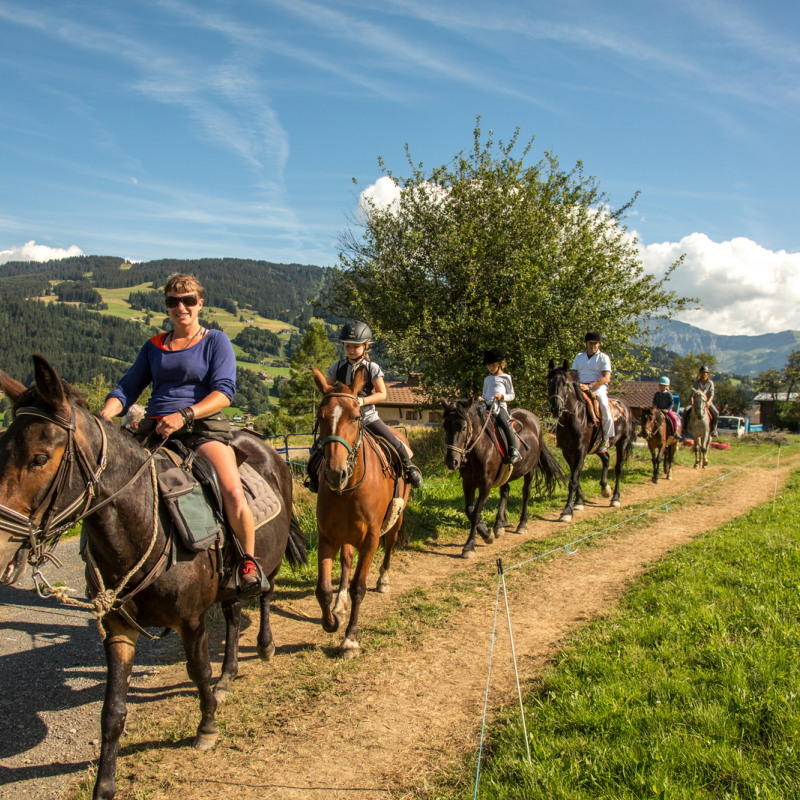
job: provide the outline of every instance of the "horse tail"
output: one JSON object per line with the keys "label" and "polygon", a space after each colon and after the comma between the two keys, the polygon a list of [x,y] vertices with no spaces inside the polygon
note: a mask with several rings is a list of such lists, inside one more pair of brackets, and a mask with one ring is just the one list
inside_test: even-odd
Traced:
{"label": "horse tail", "polygon": [[308,565],[307,547],[307,538],[300,527],[299,523],[293,509],[292,509],[289,529],[289,533],[285,552],[285,556],[288,562],[293,569],[301,565]]}
{"label": "horse tail", "polygon": [[544,484],[544,492],[551,497],[559,482],[565,486],[567,482],[566,477],[560,465],[552,453],[547,447],[542,438],[539,460],[534,470],[535,489],[537,494],[541,494],[542,486],[542,481]]}
{"label": "horse tail", "polygon": [[634,445],[637,440],[637,433],[635,425],[633,423],[631,416],[628,421],[628,425],[629,429],[626,443],[624,451],[624,463],[626,463],[632,455],[634,451]]}

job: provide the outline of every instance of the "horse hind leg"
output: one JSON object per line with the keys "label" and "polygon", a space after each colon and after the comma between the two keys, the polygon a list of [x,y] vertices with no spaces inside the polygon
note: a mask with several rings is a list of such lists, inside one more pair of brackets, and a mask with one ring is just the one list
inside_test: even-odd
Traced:
{"label": "horse hind leg", "polygon": [[534,475],[534,468],[524,476],[523,481],[522,504],[522,513],[515,532],[517,534],[527,534],[528,510],[532,483]]}
{"label": "horse hind leg", "polygon": [[610,461],[610,457],[608,453],[597,454],[601,461],[602,468],[600,481],[602,497],[607,498],[612,497],[612,491],[608,485],[608,472]]}
{"label": "horse hind leg", "polygon": [[499,538],[505,533],[505,529],[507,522],[506,513],[510,492],[510,487],[507,481],[500,489],[500,502],[493,529],[493,534],[495,539]]}
{"label": "horse hind leg", "polygon": [[390,593],[390,583],[389,572],[391,560],[391,555],[398,538],[398,533],[402,520],[402,516],[393,527],[384,536],[384,556],[380,571],[379,578],[377,582],[376,589],[379,593]]}
{"label": "horse hind leg", "polygon": [[239,633],[240,629],[241,602],[235,599],[222,603],[222,608],[226,624],[226,631],[225,652],[221,675],[215,686],[214,695],[218,703],[223,702],[229,693],[233,682],[238,672]]}
{"label": "horse hind leg", "polygon": [[268,576],[269,584],[269,589],[261,594],[259,598],[260,606],[260,622],[259,633],[257,639],[257,650],[260,660],[265,662],[271,660],[275,652],[275,646],[271,629],[270,618],[270,604],[274,587],[274,579],[280,565]]}
{"label": "horse hind leg", "polygon": [[187,658],[187,673],[198,689],[201,711],[201,719],[193,745],[196,750],[204,751],[213,748],[218,740],[219,733],[215,720],[217,701],[211,688],[212,671],[208,651],[208,637],[205,611],[195,620],[186,621],[179,631]]}

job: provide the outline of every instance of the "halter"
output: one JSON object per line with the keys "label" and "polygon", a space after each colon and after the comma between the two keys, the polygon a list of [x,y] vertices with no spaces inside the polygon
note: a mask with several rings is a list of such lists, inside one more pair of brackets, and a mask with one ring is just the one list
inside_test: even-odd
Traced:
{"label": "halter", "polygon": [[[68,440],[56,474],[44,499],[28,517],[0,504],[0,531],[11,534],[12,539],[17,538],[29,541],[31,551],[27,561],[36,568],[48,559],[60,567],[60,561],[52,554],[62,534],[89,513],[88,508],[95,496],[99,479],[106,467],[107,438],[101,424],[94,418],[101,432],[102,442],[97,465],[93,465],[75,438],[76,426],[75,409],[71,405],[69,421],[54,413],[49,413],[32,406],[26,406],[15,410],[15,417],[25,415],[39,417],[67,431]],[[58,509],[58,502],[63,490],[71,486],[73,468],[76,460],[85,481],[85,486],[77,498],[64,509]],[[35,520],[41,514],[39,525]],[[83,508],[74,516],[83,503]]]}
{"label": "halter", "polygon": [[[648,441],[655,436],[656,436],[660,427],[660,422],[659,425],[649,433],[647,427],[643,423],[644,438]],[[663,415],[660,409],[656,409],[653,415],[653,420],[655,424],[656,414],[661,414]]]}
{"label": "halter", "polygon": [[[341,443],[348,450],[347,465],[347,480],[349,481],[353,474],[363,440],[364,432],[363,418],[360,413],[357,418],[358,432],[356,443],[352,445],[344,439],[338,436],[329,436],[316,444],[323,452],[323,460],[325,464],[325,473],[330,471],[324,453],[324,448],[328,443],[335,442]],[[345,397],[357,402],[357,398],[349,393],[332,392],[325,395],[320,402],[320,409],[328,398],[337,397]],[[360,486],[366,475],[366,468],[357,485],[340,490],[336,490],[337,494],[352,491]]]}

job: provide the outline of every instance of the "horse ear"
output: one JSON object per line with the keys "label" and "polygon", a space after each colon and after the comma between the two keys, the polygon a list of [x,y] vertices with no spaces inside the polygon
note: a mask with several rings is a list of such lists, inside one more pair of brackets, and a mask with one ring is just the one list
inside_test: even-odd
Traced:
{"label": "horse ear", "polygon": [[357,395],[366,381],[366,369],[364,364],[360,364],[356,369],[351,386],[349,387],[354,394]]}
{"label": "horse ear", "polygon": [[568,362],[565,358],[562,365],[562,368],[566,373],[569,369]]}
{"label": "horse ear", "polygon": [[549,361],[548,366],[548,371],[551,372],[555,369],[555,363],[552,357]]}
{"label": "horse ear", "polygon": [[1,370],[0,373],[0,388],[8,397],[11,401],[15,403],[26,389],[24,385],[13,379]]}
{"label": "horse ear", "polygon": [[315,384],[319,391],[323,394],[329,393],[333,387],[329,385],[325,376],[318,368],[312,368]]}
{"label": "horse ear", "polygon": [[35,382],[40,397],[47,403],[56,410],[63,409],[68,405],[61,380],[54,369],[47,360],[38,354],[33,354]]}

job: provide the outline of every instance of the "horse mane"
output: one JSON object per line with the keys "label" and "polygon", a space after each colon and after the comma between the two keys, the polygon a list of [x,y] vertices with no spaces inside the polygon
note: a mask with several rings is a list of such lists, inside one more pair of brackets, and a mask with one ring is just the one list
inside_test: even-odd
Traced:
{"label": "horse mane", "polygon": [[[70,404],[89,410],[89,407],[86,394],[80,391],[67,382],[62,379],[61,384],[66,398]],[[39,395],[35,384],[24,391],[13,405],[12,409],[12,413],[16,413],[19,408],[32,405],[38,399],[45,405],[49,406]]]}

